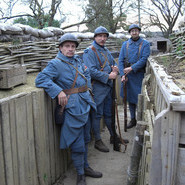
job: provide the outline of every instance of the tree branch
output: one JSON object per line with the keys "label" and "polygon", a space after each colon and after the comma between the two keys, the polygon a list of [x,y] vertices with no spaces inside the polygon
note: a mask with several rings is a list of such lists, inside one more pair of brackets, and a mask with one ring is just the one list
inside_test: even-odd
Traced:
{"label": "tree branch", "polygon": [[35,17],[33,15],[29,14],[23,14],[21,15],[17,15],[13,16],[5,17],[0,18],[0,20],[10,19],[20,17],[26,16],[29,17]]}
{"label": "tree branch", "polygon": [[78,26],[84,24],[89,23],[95,19],[95,17],[92,18],[88,20],[84,20],[78,23],[71,24],[66,26],[62,27],[62,29],[66,29],[74,26]]}

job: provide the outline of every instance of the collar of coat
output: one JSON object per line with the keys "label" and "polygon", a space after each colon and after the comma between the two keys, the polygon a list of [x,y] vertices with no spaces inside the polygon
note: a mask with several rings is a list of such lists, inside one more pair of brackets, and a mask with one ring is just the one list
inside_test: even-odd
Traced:
{"label": "collar of coat", "polygon": [[132,44],[140,45],[140,43],[144,40],[140,37],[137,41],[133,41],[130,37],[129,41],[128,39],[129,45]]}
{"label": "collar of coat", "polygon": [[97,50],[102,51],[107,51],[107,48],[105,46],[103,47],[96,43],[98,42],[94,41],[93,42],[92,44]]}
{"label": "collar of coat", "polygon": [[61,58],[59,59],[63,60],[67,62],[71,62],[70,63],[74,64],[75,61],[79,61],[79,56],[77,55],[72,56],[74,57],[68,57],[62,54],[61,51],[58,51],[57,56],[57,58]]}

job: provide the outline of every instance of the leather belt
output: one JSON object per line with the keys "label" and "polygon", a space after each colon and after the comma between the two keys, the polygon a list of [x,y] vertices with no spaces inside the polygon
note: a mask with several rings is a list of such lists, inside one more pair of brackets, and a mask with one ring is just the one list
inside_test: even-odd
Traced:
{"label": "leather belt", "polygon": [[87,85],[83,86],[82,86],[78,88],[64,89],[63,92],[64,92],[68,95],[74,94],[77,93],[81,93],[87,91],[88,89]]}

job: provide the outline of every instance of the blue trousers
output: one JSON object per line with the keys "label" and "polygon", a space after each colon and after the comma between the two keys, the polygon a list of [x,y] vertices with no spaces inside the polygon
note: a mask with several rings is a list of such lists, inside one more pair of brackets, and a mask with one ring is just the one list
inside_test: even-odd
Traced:
{"label": "blue trousers", "polygon": [[95,138],[95,142],[96,141],[101,139],[100,132],[100,121],[103,116],[104,118],[105,124],[108,129],[111,136],[113,136],[112,126],[112,97],[111,93],[112,91],[109,92],[109,93],[101,104],[97,105],[97,112],[96,114],[93,110],[90,115],[90,116],[93,132]]}
{"label": "blue trousers", "polygon": [[76,170],[78,175],[83,175],[84,173],[84,168],[90,167],[89,166],[87,159],[88,149],[88,144],[85,145],[86,151],[84,152],[75,152],[71,151],[71,156],[73,163],[74,166]]}
{"label": "blue trousers", "polygon": [[136,109],[137,105],[132,103],[129,103],[129,107],[131,119],[135,119],[136,117]]}
{"label": "blue trousers", "polygon": [[[84,173],[84,168],[85,168],[89,167],[88,160],[87,161],[88,149],[88,144],[90,141],[90,131],[91,127],[90,122],[89,120],[86,125],[82,128],[83,130],[82,134],[81,134],[71,146],[71,156],[73,163],[73,164],[76,169],[78,175],[83,175]],[[84,150],[80,149],[78,149],[78,142],[82,142],[83,140],[84,144]]]}

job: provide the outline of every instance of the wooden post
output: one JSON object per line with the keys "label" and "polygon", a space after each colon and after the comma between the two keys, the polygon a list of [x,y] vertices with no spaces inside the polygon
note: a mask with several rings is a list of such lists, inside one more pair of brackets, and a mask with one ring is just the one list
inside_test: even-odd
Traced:
{"label": "wooden post", "polygon": [[143,115],[142,117],[143,111],[143,96],[144,95],[140,94],[138,96],[138,102],[137,115],[137,119],[138,121],[142,121],[143,119]]}
{"label": "wooden post", "polygon": [[24,56],[22,56],[21,55],[20,60],[21,65],[24,65]]}
{"label": "wooden post", "polygon": [[130,165],[127,172],[128,173],[127,180],[127,185],[136,185],[137,183],[139,167],[141,157],[142,153],[142,148],[143,142],[144,132],[146,129],[146,122],[143,122],[139,121],[136,126],[136,129],[133,143],[132,148],[132,150],[130,158]]}

